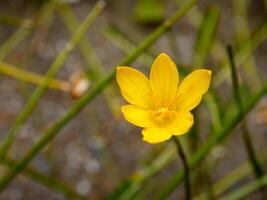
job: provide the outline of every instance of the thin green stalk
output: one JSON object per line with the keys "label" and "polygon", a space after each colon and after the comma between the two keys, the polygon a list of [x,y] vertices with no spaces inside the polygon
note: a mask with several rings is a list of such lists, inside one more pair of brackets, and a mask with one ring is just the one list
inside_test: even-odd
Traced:
{"label": "thin green stalk", "polygon": [[18,45],[19,44],[32,32],[32,27],[33,29],[34,24],[32,20],[24,19],[22,20],[18,18],[15,18],[3,15],[0,15],[0,23],[3,22],[3,23],[7,21],[12,22],[20,26],[12,35],[1,44],[0,49],[0,60],[4,60]]}
{"label": "thin green stalk", "polygon": [[191,200],[192,198],[191,192],[190,175],[190,171],[187,160],[185,153],[179,140],[174,136],[172,138],[177,148],[177,152],[183,164],[184,169],[185,173],[184,172],[185,188],[185,194],[186,192],[185,199],[187,200]]}
{"label": "thin green stalk", "polygon": [[50,25],[53,21],[53,15],[55,8],[55,7],[59,1],[57,0],[47,0],[47,1],[43,3],[41,10],[41,14],[37,15],[36,22],[36,26],[50,26]]}
{"label": "thin green stalk", "polygon": [[173,28],[166,34],[167,36],[167,37],[169,45],[170,48],[172,53],[173,53],[173,56],[176,62],[179,60],[180,60],[180,55],[176,39],[176,37],[174,29]]}
{"label": "thin green stalk", "polygon": [[[233,5],[235,28],[235,32],[237,44],[238,48],[242,46],[245,41],[246,43],[246,40],[251,47],[251,45],[250,32],[248,22],[248,16],[247,12],[251,2],[247,0],[234,0],[236,1],[232,1]],[[246,60],[243,65],[246,69],[244,74],[248,81],[252,82],[251,83],[250,85],[252,89],[258,89],[260,86],[260,82],[256,67],[256,64],[253,58],[252,54],[251,57]]]}
{"label": "thin green stalk", "polygon": [[[222,194],[228,189],[232,186],[240,181],[246,177],[251,173],[251,166],[249,161],[246,161],[234,169],[225,176],[211,186],[214,192],[214,196],[218,197],[217,198]],[[265,147],[257,154],[261,162],[265,162],[267,159],[267,147]],[[193,199],[197,200],[205,200],[205,195],[206,194],[202,193],[195,198]]]}
{"label": "thin green stalk", "polygon": [[[36,18],[35,20],[17,18],[3,15],[0,15],[0,22],[6,23],[10,25],[17,26],[21,26],[0,46],[0,61],[2,61],[23,41],[29,34],[33,32],[36,25],[42,24],[51,18],[49,14],[48,13],[49,11],[52,12],[53,8],[50,8],[54,5],[55,1],[56,0],[50,0],[46,2],[45,2],[44,6],[41,7],[40,13]],[[20,76],[20,73],[16,74],[16,69],[12,68],[12,70],[8,70],[8,68],[4,68],[6,69],[2,69],[2,72],[8,72],[15,71],[12,74],[14,77],[19,76],[19,78],[23,80],[23,76]]]}
{"label": "thin green stalk", "polygon": [[[212,45],[215,38],[215,34],[217,29],[217,27],[219,20],[219,12],[218,8],[214,7],[210,7],[207,13],[202,19],[202,21],[199,27],[198,34],[194,50],[194,56],[192,66],[201,66],[205,64],[205,61],[208,55],[209,55],[210,49]],[[194,134],[190,134],[194,137],[193,138],[192,145],[193,143],[193,149],[197,147],[197,143],[198,139],[194,138],[197,134],[197,125],[198,124],[194,123],[195,124],[194,126],[196,130],[193,131]],[[211,102],[216,104],[213,95],[209,94],[210,98],[206,98],[205,100],[208,105],[210,104],[209,101],[213,101]],[[198,122],[198,120],[195,121]],[[214,110],[209,110],[212,111]]]}
{"label": "thin green stalk", "polygon": [[[219,61],[225,58],[226,57],[224,47],[222,43],[219,39],[220,38],[215,38],[214,42],[212,46],[212,51],[210,52],[214,58],[215,60],[219,60]],[[204,17],[202,13],[199,9],[198,6],[194,6],[190,11],[190,12],[187,16],[188,19],[191,24],[196,28],[200,25]],[[176,3],[179,7],[182,2],[187,1],[185,0],[175,0]]]}
{"label": "thin green stalk", "polygon": [[[94,80],[96,80],[103,74],[104,70],[102,66],[101,62],[96,54],[87,37],[84,37],[78,44],[80,48],[82,54],[86,62],[88,68],[87,69],[91,72],[89,73],[93,73]],[[80,22],[79,21],[75,15],[70,5],[63,3],[65,4],[59,4],[57,11],[58,11],[63,21],[66,25],[69,30],[73,35],[79,26]]]}
{"label": "thin green stalk", "polygon": [[[256,177],[260,177],[263,173],[263,172],[259,163],[259,162],[256,157],[254,148],[252,143],[251,138],[249,134],[247,126],[245,121],[243,121],[242,126],[242,137],[246,148],[247,154],[252,166]],[[234,98],[237,106],[240,113],[243,114],[243,105],[242,101],[240,97],[239,84],[237,72],[233,54],[231,46],[227,46],[227,51],[231,68],[231,72],[233,84]]]}
{"label": "thin green stalk", "polygon": [[40,41],[44,41],[44,40],[47,35],[48,37],[49,31],[53,23],[54,12],[56,4],[57,4],[58,0],[46,0],[42,5],[40,12],[41,13],[37,15],[35,19],[34,30],[33,36],[31,40],[31,44],[29,47],[30,53],[25,56],[24,60],[30,60],[31,57],[36,50],[35,48],[37,43],[38,44]]}
{"label": "thin green stalk", "polygon": [[[43,174],[40,172],[33,169],[29,167],[26,167],[22,172],[23,174],[32,179],[43,185],[56,191],[63,194],[66,198],[70,199],[85,200],[89,198],[83,196],[79,194],[70,187],[63,183],[53,178]],[[12,168],[17,162],[8,158],[5,158],[2,162],[3,165],[9,168]]]}
{"label": "thin green stalk", "polygon": [[[106,38],[122,51],[126,54],[128,54],[132,52],[136,47],[137,45],[135,44],[126,37],[123,33],[119,31],[117,27],[113,26],[107,26],[104,31],[103,33]],[[141,63],[143,67],[150,68],[151,64],[153,61],[156,54],[155,53],[150,51],[149,52],[145,51],[147,52],[143,52],[142,56],[138,57],[140,58],[136,60]],[[186,70],[190,67],[186,65],[179,65],[179,63],[176,65],[183,69],[180,72],[182,73],[179,75],[183,76],[183,73],[185,73],[189,70]]]}
{"label": "thin green stalk", "polygon": [[52,7],[50,6],[54,4],[55,0],[48,0],[41,9],[40,14],[35,20],[27,19],[16,18],[16,17],[4,15],[0,15],[0,23],[2,23],[13,26],[17,26],[19,27],[17,31],[15,32],[1,45],[0,50],[0,60],[4,60],[5,57],[21,42],[33,31],[35,27],[34,26],[41,24],[45,21],[49,19],[47,12],[50,10],[54,10],[50,8]]}
{"label": "thin green stalk", "polygon": [[219,20],[219,15],[220,13],[218,8],[216,7],[210,7],[206,15],[203,19],[200,26],[198,34],[198,38],[195,47],[194,53],[193,66],[199,66],[203,65],[206,59],[214,40],[215,40],[215,35],[217,28],[217,27]]}
{"label": "thin green stalk", "polygon": [[126,198],[130,199],[132,195],[136,193],[141,187],[144,182],[156,173],[161,169],[169,164],[175,160],[176,156],[176,149],[172,142],[153,160],[153,161],[141,169],[136,172],[127,180],[125,181],[129,184],[125,185],[125,183],[119,185],[109,197],[108,199],[110,200],[115,199],[126,199]]}
{"label": "thin green stalk", "polygon": [[[252,34],[251,39],[247,40],[248,41],[243,42],[243,44],[239,49],[235,56],[236,65],[238,66],[242,66],[242,65],[252,54],[259,45],[267,39],[267,22],[266,20],[254,34]],[[226,80],[229,81],[230,73],[230,69],[229,64],[226,59],[225,61],[222,65],[220,70],[217,73],[220,75],[215,77],[214,78],[214,85],[215,87],[219,86],[222,82]]]}
{"label": "thin green stalk", "polygon": [[[210,50],[216,38],[216,33],[219,20],[220,11],[217,7],[211,6],[208,10],[205,15],[202,19],[198,29],[197,39],[195,44],[193,61],[191,65],[196,67],[205,65],[205,62],[210,52]],[[192,177],[193,186],[196,191],[204,189],[202,188],[210,189],[209,172],[210,171],[205,169],[208,167],[206,163],[203,163],[198,169],[195,177]],[[189,138],[191,152],[195,152],[200,144],[199,127],[200,120],[199,117],[199,113],[197,109],[194,112],[195,119],[193,128]],[[220,119],[219,113],[218,111],[214,112],[214,110],[209,109],[212,107],[208,106],[209,112],[211,113],[211,118],[213,122],[218,122],[220,127],[221,120],[217,121],[212,118]],[[212,105],[216,104],[215,98],[212,93],[208,93],[208,98],[205,98],[205,104],[208,105]],[[205,177],[205,185],[201,184],[203,177]],[[218,125],[213,124],[213,127]],[[211,194],[211,191],[206,191]],[[213,109],[218,107],[216,105]]]}
{"label": "thin green stalk", "polygon": [[[241,181],[251,173],[251,166],[249,161],[245,161],[245,162],[241,164],[230,172],[225,176],[215,183],[212,184],[213,198],[219,199],[219,198],[221,195],[222,194],[234,185]],[[267,149],[265,146],[258,154],[258,156],[261,162],[264,163],[266,160],[267,162]],[[207,199],[206,192],[203,192],[192,199],[196,200],[205,200]],[[146,192],[143,195],[151,193],[152,188],[151,190]],[[142,186],[142,194],[144,189]],[[171,160],[172,162],[173,158],[173,156]],[[145,196],[142,197],[145,198]],[[212,170],[214,169],[209,169]]]}
{"label": "thin green stalk", "polygon": [[204,97],[204,100],[205,104],[207,107],[211,116],[212,126],[212,130],[215,132],[217,132],[222,129],[222,120],[220,114],[220,109],[218,103],[216,101],[215,96],[210,93],[212,92],[208,92]]}
{"label": "thin green stalk", "polygon": [[223,200],[238,200],[243,199],[250,194],[262,188],[267,185],[267,175],[265,175],[258,179],[257,179],[254,181],[243,186],[231,193],[227,195],[220,199]]}
{"label": "thin green stalk", "polygon": [[86,33],[91,24],[99,13],[103,9],[104,5],[103,1],[99,1],[93,9],[92,12],[90,12],[85,20],[71,39],[57,57],[52,64],[47,73],[44,80],[43,85],[38,86],[20,113],[15,122],[11,128],[8,132],[3,142],[0,147],[0,161],[4,157],[11,146],[15,137],[21,128],[22,126],[38,103],[40,99],[45,92],[49,84],[67,58],[69,54],[73,51],[76,46]]}
{"label": "thin green stalk", "polygon": [[[111,26],[109,25],[104,29],[103,33],[104,37],[105,37],[114,44],[114,45],[127,54],[131,53],[136,47],[136,45],[134,44],[126,38],[122,34],[115,26]],[[148,54],[147,52],[143,52],[143,54],[136,60],[138,61],[146,67],[149,67],[153,61],[154,60],[152,55]]]}
{"label": "thin green stalk", "polygon": [[[187,17],[192,25],[196,27],[200,25],[201,21],[202,19],[203,21],[203,16],[200,10],[196,7],[198,7],[197,5],[193,7],[188,14]],[[177,6],[181,6],[181,4],[182,4],[187,0],[174,0],[177,5]]]}
{"label": "thin green stalk", "polygon": [[[218,133],[212,134],[212,135],[205,144],[201,146],[197,152],[189,159],[189,165],[191,170],[192,170],[197,167],[200,162],[204,160],[204,159],[209,153],[212,149],[215,146],[224,140],[233,130],[243,118],[260,100],[263,96],[267,94],[267,85],[265,85],[250,98],[247,101],[244,105],[243,109],[243,113],[239,112],[236,113],[230,118],[225,123],[223,127]],[[181,182],[183,179],[184,174],[184,170],[180,170],[171,177],[165,184],[163,184],[161,192],[157,195],[156,199],[164,199],[168,197],[173,191]]]}
{"label": "thin green stalk", "polygon": [[[95,96],[96,96],[112,81],[115,76],[115,69],[104,78],[82,97],[75,103],[65,115],[61,118],[50,128],[46,131],[32,147],[14,167],[11,172],[4,177],[0,183],[0,191],[3,191],[5,188],[20,171],[24,169],[33,158],[54,138],[62,128],[84,108],[87,104],[89,102],[93,100]],[[143,51],[147,49],[164,33],[177,21],[190,10],[191,7],[197,3],[197,0],[190,0],[181,7],[172,17],[167,20],[146,38],[135,50],[119,63],[119,65],[127,65],[137,58]]]}
{"label": "thin green stalk", "polygon": [[32,26],[33,25],[33,21],[29,19],[23,19],[11,16],[5,15],[0,15],[0,23],[13,26],[19,27],[23,27],[28,28]]}
{"label": "thin green stalk", "polygon": [[[31,22],[30,24],[30,21],[27,27],[22,25],[22,27],[18,30],[18,34],[14,33],[14,37],[10,38],[10,42],[9,43],[7,42],[8,47],[5,49],[3,49],[3,53],[6,54],[6,52],[10,51],[10,46],[14,48],[16,43],[21,42],[24,38],[30,34],[33,36],[27,47],[24,51],[24,55],[23,60],[19,59],[20,67],[25,66],[30,66],[30,64],[24,62],[30,60],[29,58],[33,58],[30,56],[37,52],[36,51],[36,44],[41,43],[39,42],[43,40],[43,36],[47,34],[53,18],[54,8],[55,5],[57,0],[46,0],[42,5],[38,13]],[[24,33],[23,29],[24,27],[25,31]],[[21,35],[19,35],[19,32],[21,32]],[[21,31],[19,30],[22,29]]]}
{"label": "thin green stalk", "polygon": [[[41,85],[44,83],[44,77],[40,75],[30,72],[6,63],[2,62],[0,62],[0,73],[10,76],[23,81],[29,82],[34,84]],[[47,87],[54,89],[66,91],[69,91],[70,87],[69,83],[65,81],[60,81],[56,79],[52,79]]]}
{"label": "thin green stalk", "polygon": [[[82,54],[85,60],[87,65],[87,69],[86,69],[88,77],[92,80],[96,81],[103,77],[105,71],[104,68],[95,51],[86,36],[80,41],[79,46]],[[61,5],[57,9],[68,29],[73,33],[76,31],[79,26],[80,23],[72,9],[68,4],[59,4]],[[104,92],[105,98],[110,109],[114,115],[118,115],[119,101],[115,94],[115,88],[113,87],[108,87]]]}
{"label": "thin green stalk", "polygon": [[0,47],[0,60],[3,60],[15,47],[29,35],[32,31],[33,30],[28,28],[22,27],[21,27],[10,36]]}

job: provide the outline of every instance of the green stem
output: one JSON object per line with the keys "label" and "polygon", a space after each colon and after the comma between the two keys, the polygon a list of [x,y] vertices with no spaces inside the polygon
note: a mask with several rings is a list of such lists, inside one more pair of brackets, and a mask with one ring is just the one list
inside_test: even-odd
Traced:
{"label": "green stem", "polygon": [[[87,65],[87,70],[94,75],[89,75],[93,77],[94,77],[93,80],[97,80],[104,72],[103,66],[102,66],[101,62],[86,36],[78,44],[82,54],[85,60]],[[69,5],[65,3],[63,4],[59,4],[57,10],[66,26],[73,35],[79,26],[81,24],[80,23],[70,5]]]}
{"label": "green stem", "polygon": [[[248,41],[243,42],[243,44],[240,48],[238,52],[236,53],[235,58],[236,64],[238,67],[246,61],[252,54],[255,50],[261,43],[267,39],[267,23],[266,21],[260,26],[262,27],[258,28],[256,32],[252,35],[251,39],[247,40]],[[216,73],[220,75],[215,77],[214,78],[214,86],[216,87],[220,85],[223,81],[228,80],[229,80],[230,74],[230,67],[228,67],[228,63],[229,64],[226,60],[221,67],[221,69]]]}
{"label": "green stem", "polygon": [[[244,42],[248,41],[247,42],[248,46],[250,46],[251,49],[250,28],[249,29],[248,19],[248,15],[247,11],[250,6],[251,2],[246,0],[234,0],[236,1],[232,1],[234,14],[235,30],[236,41],[238,48],[242,46]],[[243,65],[246,69],[244,72],[245,78],[251,83],[250,85],[252,89],[258,89],[260,86],[260,82],[259,77],[257,71],[256,64],[254,60],[253,55],[245,61]]]}
{"label": "green stem", "polygon": [[[249,133],[246,122],[244,121],[242,124],[242,138],[244,142],[246,148],[247,154],[252,166],[256,177],[260,177],[263,173],[263,172],[257,159],[255,153],[253,145]],[[243,106],[242,101],[240,97],[239,86],[238,76],[237,74],[236,67],[232,50],[231,46],[228,46],[227,49],[228,56],[231,68],[231,72],[233,84],[234,92],[234,98],[237,106],[240,113],[243,114]]]}
{"label": "green stem", "polygon": [[[218,198],[218,197],[234,185],[239,182],[246,177],[250,175],[251,171],[251,165],[249,161],[245,161],[222,178],[218,181],[212,185],[212,189],[214,192],[214,196]],[[265,147],[258,153],[257,154],[260,159],[261,162],[265,162],[267,159],[267,147]],[[202,194],[196,195],[198,196],[195,198],[193,199],[198,200],[206,200],[204,192],[200,193]]]}
{"label": "green stem", "polygon": [[11,146],[15,137],[21,128],[23,124],[27,119],[30,115],[33,110],[37,105],[41,97],[42,97],[51,81],[53,79],[68,56],[74,49],[79,42],[84,36],[86,34],[87,30],[103,8],[104,6],[103,1],[99,1],[93,9],[92,12],[90,12],[85,20],[71,39],[53,62],[46,75],[42,85],[38,86],[20,113],[15,122],[7,134],[7,135],[0,147],[0,161],[4,157]]}
{"label": "green stem", "polygon": [[[70,187],[63,183],[53,178],[43,174],[40,172],[33,169],[29,167],[27,167],[21,172],[24,174],[34,180],[45,186],[54,190],[65,195],[68,198],[82,200],[89,199],[79,194]],[[7,167],[12,168],[17,162],[8,158],[6,158],[0,163]]]}
{"label": "green stem", "polygon": [[265,175],[258,179],[257,179],[254,181],[245,185],[231,193],[227,195],[220,199],[223,200],[236,200],[243,199],[250,194],[255,191],[262,188],[263,187],[267,185],[267,175]]}
{"label": "green stem", "polygon": [[[2,62],[0,62],[0,72],[4,74],[15,78],[24,81],[29,82],[34,84],[41,85],[44,83],[44,77],[40,75],[27,71],[9,64]],[[54,89],[66,91],[69,91],[70,87],[69,83],[65,81],[60,81],[56,79],[52,79],[47,87]]]}
{"label": "green stem", "polygon": [[220,114],[220,109],[215,97],[213,93],[212,95],[212,92],[207,92],[209,93],[205,94],[204,99],[205,104],[207,107],[209,111],[211,117],[212,125],[212,130],[215,132],[217,132],[222,129],[222,120]]}
{"label": "green stem", "polygon": [[[99,80],[100,78],[104,76],[105,72],[104,68],[96,53],[91,45],[89,40],[85,37],[80,41],[79,45],[81,52],[81,53],[87,64],[86,71],[89,79],[95,81]],[[73,33],[76,31],[79,26],[80,23],[76,16],[71,6],[67,4],[61,4],[57,9],[68,29]],[[117,115],[119,110],[118,109],[120,104],[118,99],[115,94],[115,88],[113,87],[108,87],[104,92],[104,96],[110,109],[114,115]]]}
{"label": "green stem", "polygon": [[2,60],[7,57],[14,48],[29,35],[32,31],[32,29],[21,27],[14,33],[1,45],[0,50],[0,60]]}
{"label": "green stem", "polygon": [[210,49],[215,39],[215,35],[216,33],[219,20],[220,12],[218,8],[213,6],[211,7],[210,7],[207,13],[203,19],[198,30],[197,43],[196,41],[194,52],[193,66],[200,66],[204,64],[207,57],[210,52]]}
{"label": "green stem", "polygon": [[[26,167],[31,160],[53,139],[64,126],[72,119],[91,101],[112,81],[115,76],[115,69],[105,77],[89,91],[75,103],[65,115],[61,118],[50,128],[46,131],[32,147],[14,167],[11,172],[4,177],[0,183],[0,191],[3,191],[6,187],[17,174]],[[121,61],[119,65],[127,65],[136,59],[143,51],[147,49],[164,33],[178,20],[189,11],[191,7],[197,3],[197,0],[190,0],[185,3],[172,17],[167,20],[146,38],[134,51]],[[38,93],[37,93],[39,98],[39,91]]]}
{"label": "green stem", "polygon": [[170,32],[169,30],[166,35],[168,40],[168,42],[171,52],[172,52],[175,63],[177,63],[178,59],[180,62],[181,55],[180,57],[179,49],[177,44],[176,35],[173,27],[171,30],[170,28]]}
{"label": "green stem", "polygon": [[248,129],[247,125],[248,124],[244,123],[242,125],[242,137],[244,141],[246,148],[248,156],[248,157],[253,168],[254,172],[256,178],[261,177],[264,173],[262,168],[261,167],[260,163],[257,158],[252,142]]}
{"label": "green stem", "polygon": [[[201,161],[207,156],[214,146],[215,146],[221,142],[227,137],[243,118],[259,101],[263,96],[267,94],[267,85],[264,85],[261,89],[252,96],[244,105],[244,113],[238,112],[234,115],[224,124],[223,129],[222,129],[217,133],[212,134],[212,135],[204,145],[200,147],[198,151],[189,159],[189,164],[191,171],[198,166]],[[162,186],[162,190],[161,191],[158,195],[156,199],[164,199],[180,184],[183,179],[183,175],[184,171],[183,170],[179,170],[178,172],[174,174],[170,180],[169,180]]]}
{"label": "green stem", "polygon": [[[194,49],[194,55],[192,64],[193,68],[205,65],[205,61],[206,61],[216,37],[215,37],[219,20],[220,12],[218,8],[214,6],[210,6],[208,10],[202,18],[200,23],[198,27],[198,33],[197,38]],[[209,170],[206,170],[208,167],[207,163],[203,163],[198,169],[196,173],[195,172],[196,176],[192,178],[192,184],[195,191],[201,190],[205,189],[210,195],[212,193],[209,191],[210,185],[210,179]],[[197,108],[193,113],[195,117],[194,124],[191,133],[188,138],[191,145],[190,146],[191,153],[196,151],[200,144],[199,128],[200,120],[200,114]],[[216,110],[219,106],[211,107],[214,109],[210,109],[212,104],[216,104],[215,99],[213,93],[208,93],[206,97],[210,97],[204,99],[206,105],[209,110],[213,126],[216,127],[215,123],[218,122],[220,127],[220,120],[216,121],[216,119],[220,119],[219,112]],[[205,184],[201,184],[205,176]]]}
{"label": "green stem", "polygon": [[0,15],[0,23],[3,23],[4,24],[18,27],[18,26],[26,28],[31,28],[33,25],[34,24],[32,20],[28,19],[21,19],[16,17],[5,15]]}
{"label": "green stem", "polygon": [[[103,34],[105,38],[106,38],[122,51],[127,54],[131,53],[132,51],[136,49],[136,45],[127,38],[121,32],[118,28],[114,26],[109,25],[104,29]],[[137,61],[138,61],[143,65],[146,67],[149,67],[153,61],[153,56],[147,53],[148,52],[143,52],[143,54],[142,55],[138,57]]]}
{"label": "green stem", "polygon": [[[211,53],[215,60],[219,60],[220,61],[225,58],[225,52],[224,47],[222,43],[219,39],[215,37],[214,40],[214,44],[213,42]],[[190,10],[190,14],[188,15],[187,16],[188,21],[193,25],[193,27],[197,28],[200,24],[204,17],[204,16],[198,7],[199,6],[195,6]],[[185,0],[175,0],[177,5],[180,6],[181,2],[187,1]]]}
{"label": "green stem", "polygon": [[126,188],[124,183],[120,184],[112,193],[109,197],[108,199],[110,200],[115,199],[130,199],[141,187],[142,189],[142,183],[144,182],[152,176],[156,174],[159,170],[171,163],[175,160],[176,150],[175,146],[170,143],[152,162],[146,165],[140,170],[139,170],[132,175],[131,178],[127,179],[127,182],[132,184],[128,184]]}
{"label": "green stem", "polygon": [[185,188],[186,198],[184,199],[189,200],[193,199],[190,197],[192,196],[191,193],[190,175],[190,171],[187,160],[185,153],[179,140],[174,136],[172,138],[177,148],[177,152],[179,156],[180,157],[183,164],[184,170]]}

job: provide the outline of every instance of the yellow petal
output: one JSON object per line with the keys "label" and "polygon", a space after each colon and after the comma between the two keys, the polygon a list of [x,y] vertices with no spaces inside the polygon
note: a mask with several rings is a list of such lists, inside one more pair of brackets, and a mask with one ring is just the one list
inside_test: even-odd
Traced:
{"label": "yellow petal", "polygon": [[150,84],[149,86],[149,81],[145,75],[139,71],[133,68],[127,67],[117,67],[117,71],[116,75],[117,81],[121,90],[122,96],[130,103],[144,108],[148,108],[151,107],[152,102],[150,97],[151,93]]}
{"label": "yellow petal", "polygon": [[176,109],[179,110],[191,110],[195,108],[200,102],[202,97],[207,91],[209,87],[210,83],[211,75],[211,70],[200,69],[194,71],[184,78],[184,79],[178,89],[176,104]]}
{"label": "yellow petal", "polygon": [[127,121],[137,126],[142,127],[147,127],[151,126],[152,123],[150,113],[146,110],[133,105],[125,105],[121,107],[121,110],[126,121]]}
{"label": "yellow petal", "polygon": [[171,131],[173,130],[166,128],[157,127],[153,126],[155,127],[146,128],[142,130],[143,140],[148,142],[152,144],[156,144],[157,143],[162,142],[171,138],[172,134]]}
{"label": "yellow petal", "polygon": [[169,56],[163,53],[157,57],[152,66],[150,74],[150,80],[151,88],[153,92],[157,105],[157,106],[164,107],[169,105],[174,100],[177,90],[179,79],[179,75],[176,66]]}
{"label": "yellow petal", "polygon": [[159,125],[152,124],[152,126],[148,128],[143,129],[142,132],[143,136],[143,140],[153,144],[157,143],[162,142],[171,138],[172,135],[180,135],[184,134],[188,132],[192,126],[194,121],[193,119],[193,115],[188,111],[182,111],[184,112],[180,112],[176,113],[175,118],[168,124],[163,126]]}
{"label": "yellow petal", "polygon": [[192,126],[194,121],[193,116],[189,111],[185,111],[187,112],[181,112],[176,114],[176,116],[174,120],[170,126],[171,126],[173,131],[172,132],[173,135],[180,135],[184,134],[188,132]]}

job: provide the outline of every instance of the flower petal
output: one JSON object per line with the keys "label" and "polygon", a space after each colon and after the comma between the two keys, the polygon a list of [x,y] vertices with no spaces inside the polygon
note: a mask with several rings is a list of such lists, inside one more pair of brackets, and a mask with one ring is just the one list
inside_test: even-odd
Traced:
{"label": "flower petal", "polygon": [[175,119],[167,125],[162,126],[152,125],[151,127],[143,129],[142,132],[143,136],[143,140],[153,144],[157,143],[162,142],[171,138],[172,135],[180,135],[184,134],[188,132],[192,126],[194,121],[193,119],[193,115],[188,111],[182,111],[184,112],[180,112],[176,113]]}
{"label": "flower petal", "polygon": [[211,70],[200,69],[194,71],[184,78],[178,89],[177,98],[176,102],[175,102],[177,111],[178,110],[191,110],[195,108],[200,102],[203,94],[205,94],[209,88],[211,76]]}
{"label": "flower petal", "polygon": [[122,96],[130,103],[139,106],[143,108],[147,108],[151,107],[152,103],[151,98],[151,91],[149,83],[149,81],[145,75],[139,71],[133,68],[127,67],[117,67],[117,71],[116,75],[117,81],[121,90]]}
{"label": "flower petal", "polygon": [[126,121],[140,127],[147,127],[151,126],[152,123],[150,113],[146,110],[133,105],[125,105],[121,107],[121,110]]}
{"label": "flower petal", "polygon": [[157,100],[157,106],[164,107],[169,105],[174,99],[177,91],[179,79],[179,75],[176,66],[169,56],[163,53],[161,53],[156,59],[153,64],[151,69],[150,76],[150,80],[151,88],[153,92],[155,98],[153,99]]}
{"label": "flower petal", "polygon": [[155,127],[146,128],[142,130],[143,140],[148,142],[149,143],[155,144],[161,142],[162,142],[171,138],[172,134],[171,132],[172,130],[165,127],[164,128],[153,126]]}
{"label": "flower petal", "polygon": [[175,118],[171,125],[173,131],[172,132],[173,135],[180,135],[184,134],[188,132],[192,126],[194,121],[193,116],[189,111],[185,111],[187,112],[181,112],[177,113]]}

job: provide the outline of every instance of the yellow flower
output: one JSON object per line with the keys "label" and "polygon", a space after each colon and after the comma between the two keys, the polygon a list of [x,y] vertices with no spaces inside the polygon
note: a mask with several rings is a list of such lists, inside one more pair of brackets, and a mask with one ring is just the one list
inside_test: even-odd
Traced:
{"label": "yellow flower", "polygon": [[179,75],[176,66],[169,56],[163,53],[157,57],[152,66],[149,79],[142,73],[134,68],[122,66],[117,67],[116,77],[123,97],[130,103],[121,107],[124,118],[129,122],[137,126],[144,128],[142,131],[143,139],[144,140],[150,143],[158,143],[169,139],[173,135],[180,135],[188,132],[193,124],[193,116],[190,111],[196,107],[200,102],[202,97],[207,91],[210,85],[211,71],[204,69],[199,69],[194,71],[190,74],[179,84]]}

